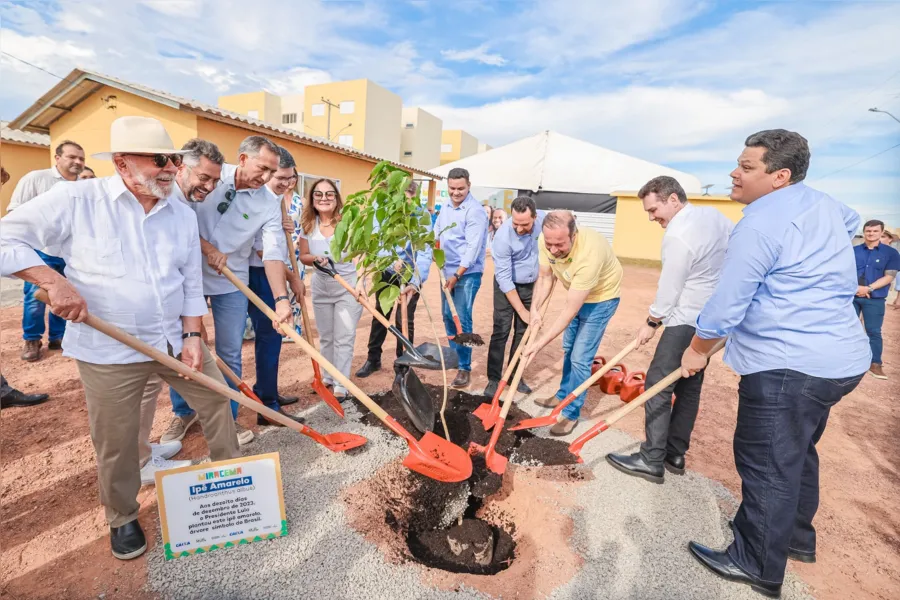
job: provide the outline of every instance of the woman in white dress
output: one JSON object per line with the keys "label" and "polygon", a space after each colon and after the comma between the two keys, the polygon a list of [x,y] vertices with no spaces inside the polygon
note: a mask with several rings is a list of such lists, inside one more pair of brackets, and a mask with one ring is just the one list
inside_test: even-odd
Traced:
{"label": "woman in white dress", "polygon": [[[350,377],[355,341],[357,323],[362,313],[362,307],[353,295],[332,278],[314,269],[311,279],[313,310],[320,339],[320,350],[324,357],[338,368],[346,377]],[[357,280],[356,265],[352,262],[343,262],[331,255],[330,245],[335,229],[341,218],[342,199],[334,183],[328,179],[319,179],[312,185],[301,214],[301,227],[298,243],[301,263],[311,267],[316,261],[325,262],[330,258],[334,259],[336,271],[352,286],[356,286]],[[334,387],[334,395],[340,399],[349,393],[344,387],[335,383],[328,374],[323,373],[323,382]]]}

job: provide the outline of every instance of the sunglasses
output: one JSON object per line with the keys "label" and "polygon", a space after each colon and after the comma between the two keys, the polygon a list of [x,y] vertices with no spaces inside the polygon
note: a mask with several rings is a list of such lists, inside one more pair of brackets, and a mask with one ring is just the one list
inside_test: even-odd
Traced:
{"label": "sunglasses", "polygon": [[313,191],[313,199],[322,199],[324,198],[330,200],[336,200],[337,196],[336,192],[332,191],[325,192],[317,191]]}
{"label": "sunglasses", "polygon": [[236,191],[232,188],[226,191],[225,196],[225,201],[220,202],[217,207],[217,211],[221,214],[225,215],[224,214],[228,209],[236,196]]}
{"label": "sunglasses", "polygon": [[175,167],[180,167],[183,162],[183,155],[179,154],[154,154],[150,155],[137,155],[140,156],[145,156],[149,157],[157,168],[165,168],[170,160]]}

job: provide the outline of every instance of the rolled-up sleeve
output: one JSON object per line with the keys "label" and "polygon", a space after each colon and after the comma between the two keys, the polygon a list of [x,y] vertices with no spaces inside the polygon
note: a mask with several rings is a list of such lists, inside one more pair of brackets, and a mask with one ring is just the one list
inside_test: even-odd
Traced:
{"label": "rolled-up sleeve", "polygon": [[196,317],[208,314],[207,303],[203,294],[202,275],[202,259],[199,232],[195,223],[191,236],[188,259],[181,271],[184,278],[183,290],[184,294],[184,300],[182,312],[182,317]]}
{"label": "rolled-up sleeve", "polygon": [[775,241],[752,228],[736,228],[730,239],[720,278],[715,290],[698,317],[696,335],[703,339],[715,339],[725,337],[731,333],[734,328],[742,322],[751,303],[759,287],[764,281],[767,274],[777,262],[781,249]]}
{"label": "rolled-up sleeve", "polygon": [[280,209],[280,207],[276,207],[272,214],[263,226],[262,231],[262,239],[263,261],[274,261],[287,262],[288,258],[286,254],[286,244]]}
{"label": "rolled-up sleeve", "polygon": [[467,211],[466,218],[466,223],[464,231],[466,246],[465,251],[462,255],[460,262],[460,266],[466,269],[470,268],[476,260],[484,242],[484,236],[487,235],[487,217],[480,207],[478,209],[472,208]]}
{"label": "rolled-up sleeve", "polygon": [[670,315],[676,306],[683,291],[684,285],[690,273],[693,255],[690,249],[681,239],[667,237],[663,239],[662,254],[665,260],[658,283],[657,293],[654,301],[649,310],[650,315],[657,319],[665,319]]}
{"label": "rolled-up sleeve", "polygon": [[511,245],[503,227],[494,236],[492,248],[492,256],[494,261],[495,273],[495,278],[501,292],[505,294],[515,289],[512,273],[512,268]]}
{"label": "rolled-up sleeve", "polygon": [[57,186],[20,206],[15,212],[7,214],[0,222],[0,256],[2,256],[2,276],[9,276],[28,268],[45,265],[36,253],[34,248],[44,248],[51,244],[61,245],[68,241],[71,234],[72,216],[74,208],[74,201],[67,192],[65,186]]}

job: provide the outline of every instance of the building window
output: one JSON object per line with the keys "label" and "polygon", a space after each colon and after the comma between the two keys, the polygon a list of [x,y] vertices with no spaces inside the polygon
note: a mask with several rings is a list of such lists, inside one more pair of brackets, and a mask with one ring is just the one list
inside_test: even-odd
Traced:
{"label": "building window", "polygon": [[404,151],[403,155],[408,157],[413,155],[413,152],[411,151]]}
{"label": "building window", "polygon": [[355,109],[355,101],[344,101],[340,103],[340,114],[353,114]]}
{"label": "building window", "polygon": [[325,104],[321,103],[313,104],[311,108],[313,117],[319,117],[325,115]]}
{"label": "building window", "polygon": [[297,124],[297,113],[287,113],[282,115],[282,124]]}
{"label": "building window", "polygon": [[442,144],[441,147],[441,153],[449,153],[453,151],[453,147],[452,144]]}
{"label": "building window", "polygon": [[248,112],[248,116],[252,118],[257,119],[259,118],[259,111],[257,110],[249,110]]}
{"label": "building window", "polygon": [[415,126],[415,124],[413,123],[406,123],[405,126],[405,128],[414,128]]}
{"label": "building window", "polygon": [[353,146],[353,135],[340,135],[338,141],[339,144],[346,146]]}

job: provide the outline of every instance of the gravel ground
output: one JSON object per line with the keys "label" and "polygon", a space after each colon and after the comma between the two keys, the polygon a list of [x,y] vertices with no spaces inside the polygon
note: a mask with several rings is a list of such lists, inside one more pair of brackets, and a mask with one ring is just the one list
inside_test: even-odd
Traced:
{"label": "gravel ground", "polygon": [[[463,588],[452,591],[435,590],[422,580],[423,569],[416,564],[393,565],[386,562],[378,549],[347,525],[344,504],[339,498],[341,489],[370,476],[381,466],[404,455],[406,445],[395,436],[358,422],[355,408],[350,409],[343,423],[323,405],[317,405],[305,414],[320,431],[346,431],[365,435],[370,442],[351,456],[335,455],[287,430],[265,430],[246,451],[250,453],[280,452],[290,534],[285,538],[164,562],[161,544],[155,546],[149,558],[149,587],[164,598],[233,600],[311,597],[391,599],[486,598],[479,592]],[[573,545],[586,561],[574,579],[554,591],[550,598],[567,599],[609,598],[616,599],[753,599],[761,597],[744,586],[722,582],[699,566],[687,553],[686,544],[692,538],[718,548],[728,543],[725,523],[737,503],[722,486],[699,475],[670,476],[662,487],[622,475],[608,466],[603,458],[606,452],[629,450],[637,446],[634,438],[614,429],[594,439],[584,449],[585,464],[594,470],[595,479],[578,487],[578,507],[571,515],[574,521]],[[789,573],[782,597],[789,600],[810,598],[801,582]],[[536,407],[527,401],[522,408],[537,413]]]}

